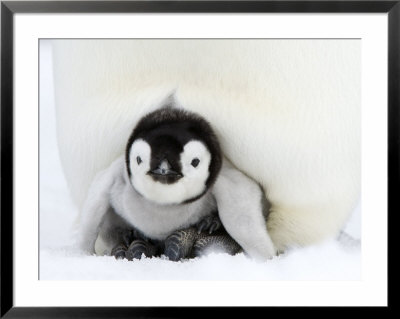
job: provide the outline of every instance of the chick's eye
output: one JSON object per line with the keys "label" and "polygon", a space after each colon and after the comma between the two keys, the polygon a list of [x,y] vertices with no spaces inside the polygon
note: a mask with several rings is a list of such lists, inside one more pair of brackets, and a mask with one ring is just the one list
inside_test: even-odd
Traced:
{"label": "chick's eye", "polygon": [[197,167],[200,161],[198,158],[194,158],[191,163],[191,164],[193,167]]}
{"label": "chick's eye", "polygon": [[137,159],[137,161],[138,166],[141,162],[142,164],[142,158],[141,160],[140,156],[137,156],[136,161]]}

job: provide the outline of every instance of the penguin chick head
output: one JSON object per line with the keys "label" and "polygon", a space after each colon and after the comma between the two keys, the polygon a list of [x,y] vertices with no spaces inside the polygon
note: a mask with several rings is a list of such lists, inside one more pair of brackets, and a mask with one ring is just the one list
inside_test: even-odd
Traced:
{"label": "penguin chick head", "polygon": [[149,200],[161,204],[178,204],[191,202],[203,196],[215,181],[221,168],[222,162],[221,150],[217,139],[209,123],[199,115],[179,109],[169,108],[164,108],[148,114],[141,119],[133,131],[128,141],[126,151],[126,165],[130,182],[137,192]]}

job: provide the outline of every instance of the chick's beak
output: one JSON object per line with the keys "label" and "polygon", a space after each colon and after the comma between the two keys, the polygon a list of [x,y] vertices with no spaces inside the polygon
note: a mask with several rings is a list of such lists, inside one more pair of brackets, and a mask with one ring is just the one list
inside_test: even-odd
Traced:
{"label": "chick's beak", "polygon": [[149,174],[154,175],[169,176],[173,175],[178,176],[183,176],[181,174],[173,170],[169,162],[166,159],[162,161],[156,169],[150,171]]}

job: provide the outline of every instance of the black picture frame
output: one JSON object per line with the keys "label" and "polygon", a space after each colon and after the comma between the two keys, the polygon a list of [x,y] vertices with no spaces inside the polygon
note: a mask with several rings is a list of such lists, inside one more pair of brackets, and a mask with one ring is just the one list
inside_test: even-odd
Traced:
{"label": "black picture frame", "polygon": [[[1,317],[10,318],[125,318],[140,317],[169,318],[201,316],[227,316],[226,308],[190,308],[164,307],[160,308],[128,307],[119,308],[105,307],[14,307],[13,298],[13,21],[15,13],[117,13],[121,12],[184,13],[207,13],[240,12],[253,13],[257,12],[284,13],[388,13],[388,148],[388,219],[398,211],[399,171],[399,146],[400,142],[399,131],[400,105],[400,1],[363,1],[358,1],[1,1],[1,282]],[[249,308],[239,308],[234,310],[236,316],[249,316]],[[295,309],[298,316],[305,308]],[[389,296],[388,302],[389,308],[391,303]],[[262,307],[254,310],[263,310]]]}

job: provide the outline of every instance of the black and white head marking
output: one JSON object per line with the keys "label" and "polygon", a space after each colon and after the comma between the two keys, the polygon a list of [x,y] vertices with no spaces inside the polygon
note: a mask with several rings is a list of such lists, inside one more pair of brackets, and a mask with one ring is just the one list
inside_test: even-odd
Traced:
{"label": "black and white head marking", "polygon": [[221,168],[222,162],[221,150],[217,139],[209,123],[203,118],[196,114],[181,109],[169,108],[164,108],[148,114],[139,122],[128,140],[125,157],[127,170],[131,183],[138,193],[150,200],[160,204],[176,204],[192,202],[205,194],[215,181]]}

